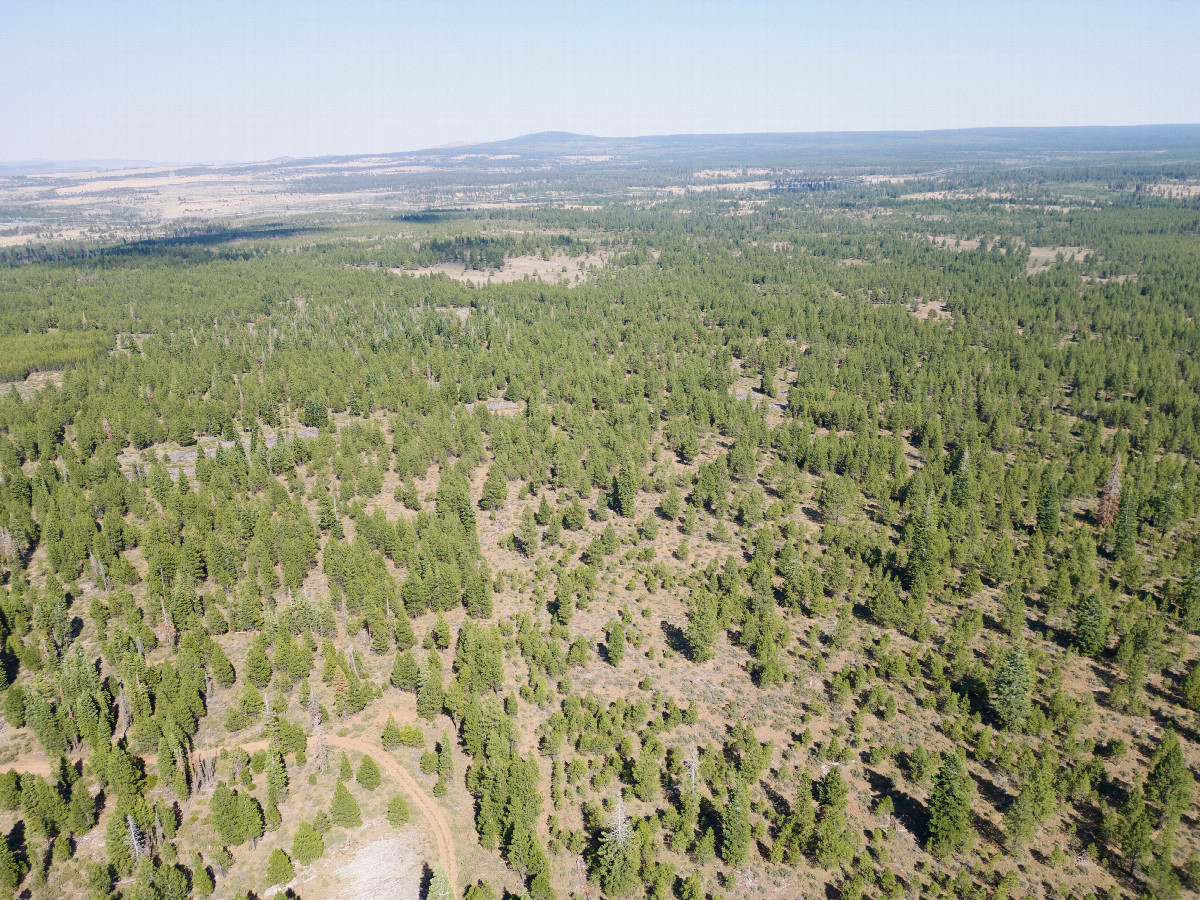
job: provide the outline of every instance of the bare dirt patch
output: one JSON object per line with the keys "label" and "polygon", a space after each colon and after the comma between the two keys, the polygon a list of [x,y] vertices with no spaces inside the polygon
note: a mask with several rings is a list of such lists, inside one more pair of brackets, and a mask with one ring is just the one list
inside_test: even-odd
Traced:
{"label": "bare dirt patch", "polygon": [[931,235],[930,237],[934,244],[944,249],[948,249],[960,251],[965,250],[974,250],[979,249],[980,243],[979,239],[967,239],[961,238],[951,235]]}
{"label": "bare dirt patch", "polygon": [[471,313],[471,307],[434,307],[435,311],[453,315],[465,324]]}
{"label": "bare dirt patch", "polygon": [[1030,258],[1027,267],[1027,273],[1032,274],[1049,270],[1060,258],[1064,261],[1084,262],[1088,256],[1096,256],[1096,251],[1085,247],[1073,246],[1046,247],[1030,247]]}
{"label": "bare dirt patch", "polygon": [[310,878],[294,883],[304,896],[322,897],[331,900],[396,900],[420,896],[424,865],[416,846],[413,832],[407,829],[402,833],[359,847],[347,861],[337,860],[341,865],[331,873],[314,873]]}
{"label": "bare dirt patch", "polygon": [[944,302],[935,300],[923,301],[918,300],[908,308],[915,318],[922,320],[951,321],[952,315]]}
{"label": "bare dirt patch", "polygon": [[507,283],[521,280],[527,277],[542,281],[572,285],[582,283],[592,271],[606,265],[609,255],[603,253],[574,256],[558,253],[546,258],[533,255],[518,256],[507,259],[501,268],[488,270],[470,269],[463,263],[442,263],[415,269],[390,268],[392,273],[417,277],[441,274],[462,282],[480,286],[490,283]]}
{"label": "bare dirt patch", "polygon": [[8,394],[10,390],[15,390],[23,400],[29,399],[36,392],[49,385],[56,387],[61,387],[63,380],[63,373],[59,371],[49,371],[45,372],[35,372],[26,377],[23,381],[0,383],[0,399]]}
{"label": "bare dirt patch", "polygon": [[468,412],[473,412],[476,407],[482,404],[488,411],[494,414],[511,416],[520,414],[524,409],[524,404],[519,402],[503,400],[487,400],[464,404]]}
{"label": "bare dirt patch", "polygon": [[1157,184],[1144,187],[1143,191],[1152,195],[1172,199],[1188,199],[1200,196],[1200,184],[1173,184]]}

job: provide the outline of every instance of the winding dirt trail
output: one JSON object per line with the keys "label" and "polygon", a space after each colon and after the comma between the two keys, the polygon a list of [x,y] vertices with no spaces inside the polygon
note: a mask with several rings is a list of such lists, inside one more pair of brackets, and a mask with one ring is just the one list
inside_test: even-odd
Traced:
{"label": "winding dirt trail", "polygon": [[370,755],[401,784],[421,814],[429,824],[433,839],[452,886],[457,896],[458,884],[458,870],[452,835],[444,813],[435,800],[422,788],[405,768],[381,747],[373,746],[364,740],[325,734],[327,745]]}
{"label": "winding dirt trail", "polygon": [[[453,887],[457,892],[458,880],[458,869],[452,835],[445,814],[436,801],[417,782],[406,769],[380,746],[373,745],[365,740],[326,733],[324,737],[328,746],[346,750],[352,750],[369,755],[386,771],[398,780],[421,814],[429,824],[436,849]],[[239,745],[242,749],[251,754],[267,747],[267,740],[257,740]]]}

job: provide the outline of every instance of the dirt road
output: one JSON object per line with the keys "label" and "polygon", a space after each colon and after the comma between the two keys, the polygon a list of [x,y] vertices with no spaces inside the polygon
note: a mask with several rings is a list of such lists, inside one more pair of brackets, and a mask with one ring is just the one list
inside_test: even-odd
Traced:
{"label": "dirt road", "polygon": [[446,816],[434,798],[427,794],[424,790],[401,764],[379,746],[373,746],[365,740],[326,734],[326,741],[330,746],[371,755],[387,773],[391,774],[401,785],[429,826],[438,854],[446,871],[456,896],[458,889],[458,871],[452,836]]}
{"label": "dirt road", "polygon": [[[400,763],[379,746],[362,739],[326,734],[325,739],[328,746],[346,750],[350,750],[369,755],[400,784],[428,825],[438,855],[457,896],[458,882],[458,870],[452,835],[446,816],[434,798],[429,795]],[[250,755],[268,745],[265,739],[239,745]]]}

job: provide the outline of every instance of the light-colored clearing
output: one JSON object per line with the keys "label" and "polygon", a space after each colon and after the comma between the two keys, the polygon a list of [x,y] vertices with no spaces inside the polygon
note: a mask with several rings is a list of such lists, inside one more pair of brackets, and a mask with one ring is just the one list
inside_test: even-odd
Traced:
{"label": "light-colored clearing", "polygon": [[708,169],[700,170],[694,173],[693,178],[700,179],[734,178],[748,176],[760,176],[773,174],[771,170],[763,168],[751,168],[745,169],[730,168],[726,169]]}
{"label": "light-colored clearing", "polygon": [[452,315],[458,318],[461,322],[465,323],[471,315],[471,307],[434,307],[435,311]]}
{"label": "light-colored clearing", "polygon": [[755,181],[715,183],[711,184],[687,184],[685,190],[690,192],[733,191],[750,191],[769,190],[774,182],[767,180],[757,180]]}
{"label": "light-colored clearing", "polygon": [[478,401],[464,404],[468,412],[473,412],[476,406],[481,404],[485,406],[487,410],[493,414],[500,415],[507,415],[511,416],[520,414],[525,408],[523,403],[513,401],[501,400],[496,400]]}
{"label": "light-colored clearing", "polygon": [[[326,896],[331,900],[406,900],[419,897],[424,865],[415,847],[412,830],[407,829],[401,833],[371,843],[358,849],[347,863],[333,873],[334,882]],[[302,895],[310,896],[307,886]]]}
{"label": "light-colored clearing", "polygon": [[463,263],[442,263],[415,269],[390,268],[389,272],[417,277],[441,274],[462,282],[480,286],[490,283],[506,283],[521,280],[527,277],[542,281],[572,285],[581,283],[593,267],[599,268],[607,262],[608,254],[602,253],[571,256],[558,252],[547,259],[532,254],[508,258],[499,270],[487,270],[469,269]]}
{"label": "light-colored clearing", "polygon": [[909,310],[917,319],[924,320],[929,319],[951,321],[952,315],[943,301],[932,300],[928,301],[922,301],[918,299],[914,304],[910,304]]}
{"label": "light-colored clearing", "polygon": [[950,235],[930,235],[931,239],[935,245],[947,249],[960,251],[965,250],[975,250],[979,248],[981,242],[977,239],[965,239]]}
{"label": "light-colored clearing", "polygon": [[63,380],[63,373],[59,371],[32,372],[23,381],[15,382],[0,383],[0,398],[4,397],[10,390],[15,389],[23,400],[29,399],[34,393],[49,385],[61,387]]}
{"label": "light-colored clearing", "polygon": [[1060,246],[1058,247],[1030,247],[1030,258],[1027,267],[1027,273],[1032,274],[1049,270],[1061,254],[1064,261],[1083,262],[1087,256],[1097,254],[1094,250],[1085,247],[1071,246]]}
{"label": "light-colored clearing", "polygon": [[1151,185],[1143,188],[1143,191],[1156,196],[1172,199],[1187,199],[1200,196],[1200,184],[1186,184],[1168,183]]}

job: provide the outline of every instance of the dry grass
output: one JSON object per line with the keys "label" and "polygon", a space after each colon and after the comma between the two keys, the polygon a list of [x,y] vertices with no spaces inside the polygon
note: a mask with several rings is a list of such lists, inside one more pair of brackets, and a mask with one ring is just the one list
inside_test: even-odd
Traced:
{"label": "dry grass", "polygon": [[1065,261],[1084,262],[1088,256],[1096,256],[1096,251],[1085,247],[1075,246],[1060,246],[1056,247],[1030,247],[1030,258],[1027,267],[1027,271],[1030,275],[1049,270],[1060,257]]}
{"label": "dry grass", "polygon": [[462,282],[480,286],[492,283],[507,283],[528,278],[571,286],[579,284],[586,280],[594,270],[604,266],[608,262],[609,254],[602,253],[573,256],[561,253],[556,253],[547,257],[525,255],[508,258],[500,269],[492,270],[469,269],[463,263],[442,263],[415,269],[392,268],[388,270],[396,274],[420,277],[441,274]]}
{"label": "dry grass", "polygon": [[0,399],[14,389],[23,400],[27,400],[36,392],[48,386],[61,387],[63,380],[63,373],[59,371],[31,372],[23,381],[0,383]]}

